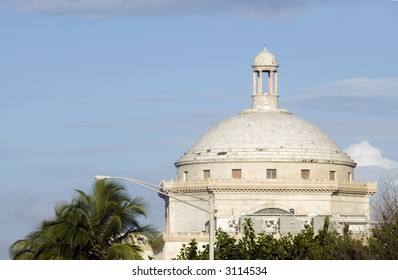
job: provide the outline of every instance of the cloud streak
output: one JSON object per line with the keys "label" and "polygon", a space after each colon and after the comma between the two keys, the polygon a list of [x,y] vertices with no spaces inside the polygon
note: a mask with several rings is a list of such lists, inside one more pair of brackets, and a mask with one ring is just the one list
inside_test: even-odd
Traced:
{"label": "cloud streak", "polygon": [[308,4],[308,1],[302,0],[288,0],[284,1],[274,0],[252,0],[248,1],[238,0],[221,0],[217,1],[211,0],[204,0],[200,1],[194,0],[148,0],[144,1],[140,0],[56,0],[19,0],[19,9],[23,11],[54,14],[102,15],[148,16],[171,15],[204,14],[216,14],[218,13],[252,17],[261,17],[275,19],[287,18],[299,11]]}
{"label": "cloud streak", "polygon": [[293,106],[305,110],[330,111],[337,112],[342,111],[357,114],[389,114],[394,115],[398,114],[398,77],[391,77],[387,78],[378,78],[374,79],[366,78],[356,78],[332,82],[323,84],[306,89],[300,94],[287,100]]}
{"label": "cloud streak", "polygon": [[379,167],[385,169],[389,169],[398,168],[398,162],[387,158],[383,157],[379,148],[373,146],[367,141],[363,141],[358,143],[350,145],[343,151],[355,160],[359,167]]}

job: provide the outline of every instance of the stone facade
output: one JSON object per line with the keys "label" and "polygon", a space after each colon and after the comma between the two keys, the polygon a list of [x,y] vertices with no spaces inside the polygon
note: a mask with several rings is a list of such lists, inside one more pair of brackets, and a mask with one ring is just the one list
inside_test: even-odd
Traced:
{"label": "stone facade", "polygon": [[330,216],[338,228],[343,223],[349,223],[354,231],[365,232],[369,224],[370,214],[370,196],[376,192],[376,183],[360,183],[354,181],[354,169],[356,165],[335,143],[332,139],[314,125],[278,107],[277,65],[276,57],[265,50],[256,55],[253,65],[253,81],[252,108],[244,111],[239,114],[216,125],[201,137],[175,164],[177,168],[177,181],[162,181],[162,189],[171,196],[164,196],[166,203],[166,222],[164,258],[169,259],[177,255],[183,243],[187,243],[194,238],[202,244],[209,243],[209,200],[210,192],[214,195],[215,219],[215,227],[239,236],[243,219],[249,217],[255,221],[256,230],[268,232],[276,235],[299,232],[307,223],[317,227],[325,216]]}

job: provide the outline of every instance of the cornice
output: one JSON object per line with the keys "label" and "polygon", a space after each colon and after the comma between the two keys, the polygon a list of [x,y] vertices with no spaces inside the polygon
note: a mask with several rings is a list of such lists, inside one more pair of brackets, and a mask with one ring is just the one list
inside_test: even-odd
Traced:
{"label": "cornice", "polygon": [[232,193],[237,192],[242,193],[251,193],[255,192],[260,193],[327,193],[331,195],[355,195],[364,196],[374,194],[377,190],[377,183],[343,182],[335,181],[301,180],[271,180],[245,181],[237,179],[239,180],[199,181],[188,181],[184,182],[164,181],[162,183],[162,187],[165,192],[196,193],[206,193],[210,190],[216,193]]}

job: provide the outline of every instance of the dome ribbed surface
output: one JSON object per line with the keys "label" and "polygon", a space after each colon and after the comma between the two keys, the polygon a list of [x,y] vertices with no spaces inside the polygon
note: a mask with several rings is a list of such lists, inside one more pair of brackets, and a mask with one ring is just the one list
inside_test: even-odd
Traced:
{"label": "dome ribbed surface", "polygon": [[247,110],[237,115],[219,123],[208,131],[177,161],[176,166],[187,164],[203,162],[248,161],[271,161],[294,162],[320,162],[342,164],[355,166],[353,160],[346,155],[335,143],[332,139],[316,126],[311,123],[282,110],[266,111]]}
{"label": "dome ribbed surface", "polygon": [[259,53],[258,53],[255,58],[253,62],[253,66],[255,67],[259,67],[264,66],[262,67],[271,66],[275,66],[279,65],[277,63],[276,57],[271,53],[267,51],[263,51]]}

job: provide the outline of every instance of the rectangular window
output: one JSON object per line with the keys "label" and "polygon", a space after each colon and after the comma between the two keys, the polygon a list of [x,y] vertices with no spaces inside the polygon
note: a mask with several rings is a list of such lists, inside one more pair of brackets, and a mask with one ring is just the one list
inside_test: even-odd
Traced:
{"label": "rectangular window", "polygon": [[267,169],[266,173],[267,179],[276,179],[277,177],[277,170],[275,169]]}
{"label": "rectangular window", "polygon": [[336,171],[330,171],[330,179],[331,181],[335,181],[336,179]]}
{"label": "rectangular window", "polygon": [[205,178],[205,180],[210,178],[210,170],[203,170],[204,180]]}
{"label": "rectangular window", "polygon": [[241,169],[232,169],[232,178],[235,179],[241,179]]}
{"label": "rectangular window", "polygon": [[350,183],[353,179],[353,176],[351,172],[349,172],[348,175],[348,180]]}
{"label": "rectangular window", "polygon": [[183,174],[183,181],[185,182],[187,179],[188,175],[188,171],[184,171]]}
{"label": "rectangular window", "polygon": [[301,178],[306,180],[310,178],[310,170],[306,169],[302,169],[301,172]]}

